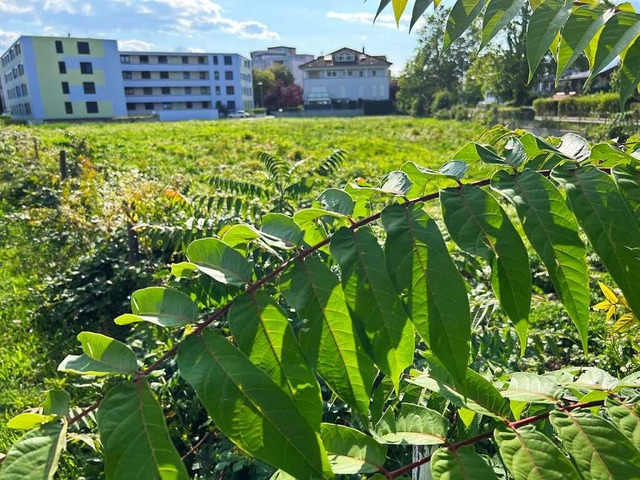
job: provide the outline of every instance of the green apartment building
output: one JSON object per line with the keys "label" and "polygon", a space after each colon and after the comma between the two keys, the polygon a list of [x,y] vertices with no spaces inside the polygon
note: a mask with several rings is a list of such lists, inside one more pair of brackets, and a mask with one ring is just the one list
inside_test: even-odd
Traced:
{"label": "green apartment building", "polygon": [[1,58],[1,80],[5,103],[5,108],[15,119],[31,121],[75,120],[104,119],[127,115],[117,42],[113,40],[55,37],[21,36]]}

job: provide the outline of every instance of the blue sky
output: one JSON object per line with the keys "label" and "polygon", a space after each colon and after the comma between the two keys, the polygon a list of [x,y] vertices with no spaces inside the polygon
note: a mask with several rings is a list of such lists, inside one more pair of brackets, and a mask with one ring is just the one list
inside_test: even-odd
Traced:
{"label": "blue sky", "polygon": [[393,70],[398,72],[411,56],[417,44],[417,33],[408,34],[407,18],[402,19],[401,28],[397,29],[390,10],[373,24],[373,15],[377,7],[377,0],[218,0],[0,0],[0,50],[4,50],[19,34],[87,36],[101,38],[113,38],[121,41],[121,48],[131,50],[234,52],[248,55],[250,51],[278,45],[297,47],[299,52],[317,55],[325,54],[344,46],[360,49],[365,46],[367,53],[386,56],[394,63]]}

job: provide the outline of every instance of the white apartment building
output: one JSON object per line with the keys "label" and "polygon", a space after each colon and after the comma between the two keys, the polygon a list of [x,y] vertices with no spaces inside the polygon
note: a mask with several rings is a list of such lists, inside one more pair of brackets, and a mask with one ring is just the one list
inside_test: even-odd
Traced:
{"label": "white apartment building", "polygon": [[300,66],[314,60],[315,56],[308,54],[298,54],[295,47],[278,46],[276,47],[270,47],[262,51],[255,51],[251,52],[251,58],[253,67],[259,70],[269,70],[275,65],[283,65],[286,69],[294,75],[294,82],[298,85],[302,86],[303,75]]}
{"label": "white apartment building", "polygon": [[154,111],[164,120],[207,119],[218,119],[218,110],[253,109],[253,100],[251,66],[249,60],[237,54],[178,53],[173,52],[120,52],[120,60],[128,115],[147,114]]}
{"label": "white apartment building", "polygon": [[118,117],[157,114],[162,121],[219,118],[219,112],[253,108],[251,60],[237,54],[226,54],[159,52],[119,52],[116,40],[63,37],[21,36],[0,58],[0,95],[3,95],[4,107],[15,119],[37,122],[54,121],[107,119]]}
{"label": "white apartment building", "polygon": [[380,101],[389,100],[389,90],[390,82],[389,69],[392,64],[386,60],[386,56],[373,56],[348,48],[343,48],[330,54],[318,58],[305,64],[300,67],[303,72],[303,81],[304,101],[305,105],[328,105],[334,102],[343,102],[371,100]]}

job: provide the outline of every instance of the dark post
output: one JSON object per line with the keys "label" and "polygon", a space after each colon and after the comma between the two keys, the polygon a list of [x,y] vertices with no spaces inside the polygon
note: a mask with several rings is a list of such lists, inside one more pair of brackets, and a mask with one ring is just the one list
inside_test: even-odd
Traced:
{"label": "dark post", "polygon": [[39,160],[39,155],[38,142],[36,138],[33,139],[34,147],[34,159],[37,163]]}
{"label": "dark post", "polygon": [[128,246],[129,247],[128,258],[129,264],[134,265],[138,263],[140,256],[138,235],[133,226],[130,222],[127,222]]}
{"label": "dark post", "polygon": [[60,170],[60,174],[61,180],[66,180],[68,177],[67,159],[67,155],[65,150],[61,150],[60,153],[59,160]]}

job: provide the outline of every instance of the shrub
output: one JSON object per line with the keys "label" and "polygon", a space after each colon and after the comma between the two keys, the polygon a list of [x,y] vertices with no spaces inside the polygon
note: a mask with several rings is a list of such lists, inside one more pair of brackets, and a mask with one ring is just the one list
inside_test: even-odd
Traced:
{"label": "shrub", "polygon": [[606,117],[612,114],[619,112],[619,108],[620,97],[618,93],[598,93],[598,94],[579,96],[570,96],[559,100],[549,99],[538,99],[533,102],[533,108],[536,114],[543,117],[552,116],[587,117]]}
{"label": "shrub", "polygon": [[450,92],[442,90],[437,92],[436,92],[433,98],[431,106],[431,112],[435,114],[437,111],[451,108],[454,102],[454,100]]}
{"label": "shrub", "polygon": [[536,115],[544,117],[551,116],[558,116],[558,101],[551,98],[541,98],[533,101],[533,109]]}

